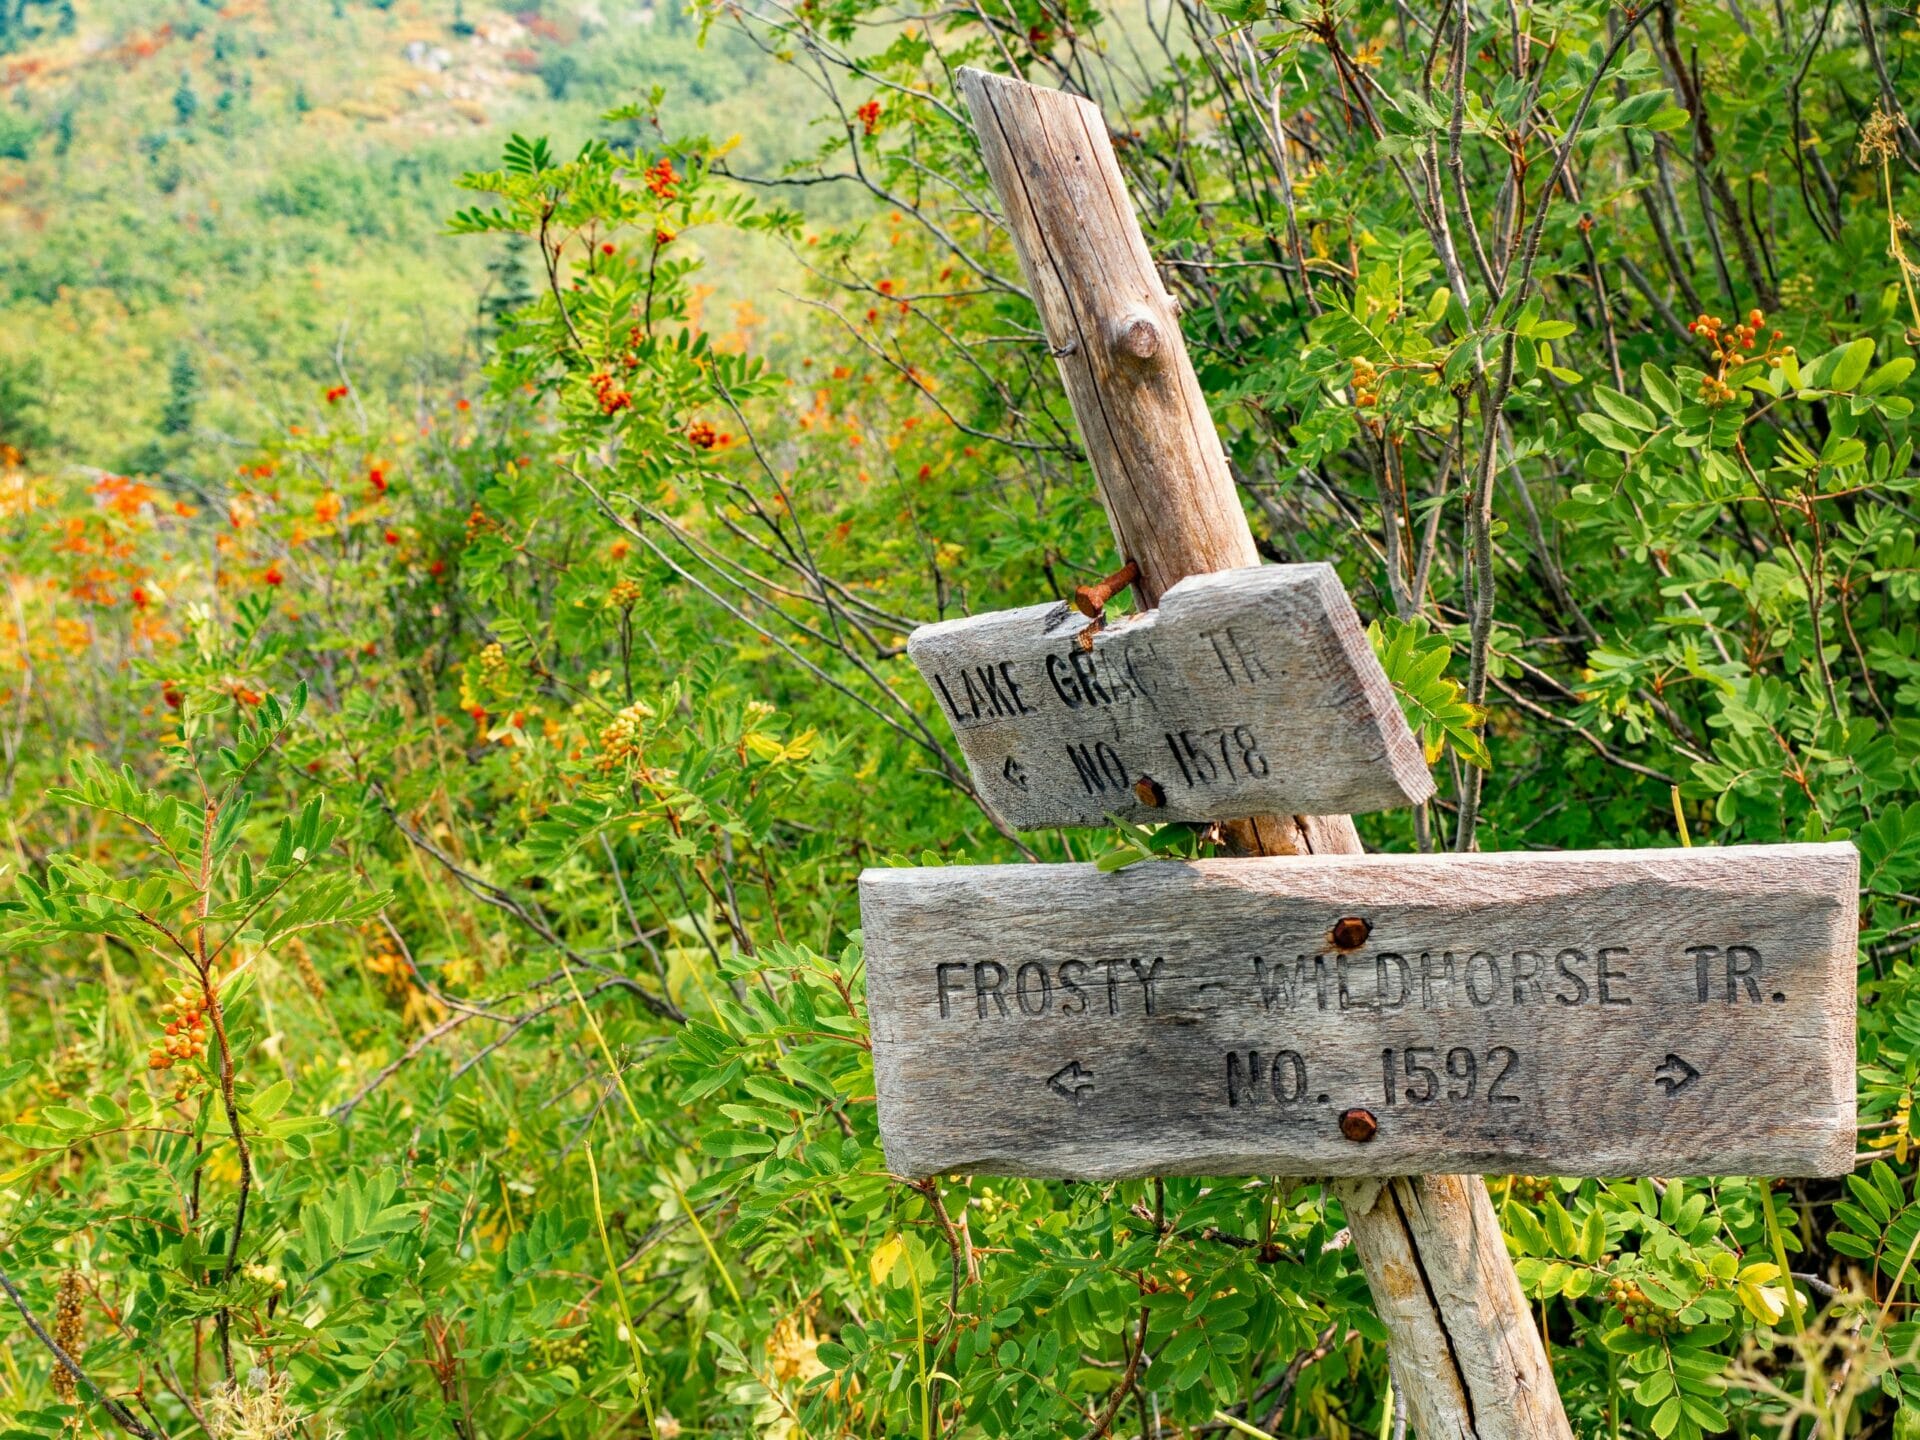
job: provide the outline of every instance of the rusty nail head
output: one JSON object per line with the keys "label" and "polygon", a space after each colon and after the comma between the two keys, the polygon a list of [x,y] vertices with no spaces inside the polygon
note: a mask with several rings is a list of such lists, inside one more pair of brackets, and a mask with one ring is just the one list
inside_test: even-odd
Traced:
{"label": "rusty nail head", "polygon": [[1138,564],[1129,560],[1121,569],[1093,584],[1076,587],[1073,596],[1073,603],[1080,612],[1090,618],[1100,617],[1108,601],[1116,594],[1130,586],[1139,578]]}
{"label": "rusty nail head", "polygon": [[1132,788],[1140,803],[1151,808],[1160,808],[1165,805],[1166,799],[1163,787],[1151,777],[1142,775],[1134,784]]}
{"label": "rusty nail head", "polygon": [[1330,938],[1335,948],[1344,951],[1354,950],[1364,944],[1371,934],[1370,921],[1360,917],[1347,917],[1336,921],[1330,932]]}
{"label": "rusty nail head", "polygon": [[1339,1120],[1340,1130],[1344,1137],[1353,1142],[1362,1143],[1370,1141],[1378,1133],[1378,1122],[1371,1112],[1361,1107],[1344,1111]]}

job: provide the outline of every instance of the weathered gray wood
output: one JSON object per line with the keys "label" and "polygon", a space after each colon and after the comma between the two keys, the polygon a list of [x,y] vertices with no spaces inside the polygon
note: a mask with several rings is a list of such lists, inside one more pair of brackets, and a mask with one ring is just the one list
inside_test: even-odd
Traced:
{"label": "weathered gray wood", "polygon": [[[1418,803],[1434,792],[1422,755],[1334,570],[1323,563],[1248,568],[1186,578],[1163,595],[1157,609],[1098,627],[1064,602],[924,625],[909,640],[909,651],[960,741],[980,797],[1006,824],[1018,828],[1104,824],[1110,814],[1138,821],[1211,820],[1277,811],[1316,815],[1366,812]],[[1079,637],[1091,628],[1091,647],[1082,649]]]}
{"label": "weathered gray wood", "polygon": [[[1258,554],[1164,289],[1144,243],[1099,110],[1091,102],[964,68],[957,80],[970,105],[985,159],[1082,431],[1121,557],[1141,567],[1135,595],[1146,606],[1186,575],[1253,565]],[[1457,1231],[1492,1214],[1480,1178],[1431,1176],[1403,1182],[1419,1203],[1375,1209],[1352,1233],[1380,1310],[1388,1320],[1391,1371],[1424,1440],[1570,1440],[1571,1434],[1537,1330],[1496,1237]],[[1355,854],[1362,848],[1351,817],[1276,813],[1235,820],[1222,827],[1229,850],[1256,855]],[[1398,1283],[1428,1273],[1449,1274],[1475,1290]],[[1490,1256],[1484,1271],[1456,1263],[1470,1251]]]}
{"label": "weathered gray wood", "polygon": [[1516,1440],[1569,1431],[1551,1370],[1530,1325],[1519,1326],[1528,1309],[1484,1184],[1477,1176],[1429,1175],[1378,1180],[1343,1180],[1335,1183],[1377,1310],[1392,1337],[1391,1368],[1398,1391],[1408,1397],[1408,1417],[1419,1440]]}
{"label": "weathered gray wood", "polygon": [[[1107,875],[1088,865],[868,870],[860,880],[879,1114],[890,1167],[912,1177],[957,1171],[1088,1178],[1167,1174],[1355,1175],[1457,1170],[1581,1175],[1696,1174],[1831,1175],[1850,1169],[1854,1140],[1854,981],[1858,864],[1852,845],[1453,856],[1390,855],[1145,863]],[[1341,1133],[1346,1111],[1370,1111],[1378,1132],[1361,1144]]]}
{"label": "weathered gray wood", "polygon": [[1120,553],[1142,567],[1135,594],[1144,607],[1188,574],[1254,566],[1259,560],[1220,444],[1179,329],[1176,305],[1163,286],[1140,230],[1099,109],[1086,100],[964,67],[956,80],[972,111],[985,162],[1003,208],[1094,470]]}

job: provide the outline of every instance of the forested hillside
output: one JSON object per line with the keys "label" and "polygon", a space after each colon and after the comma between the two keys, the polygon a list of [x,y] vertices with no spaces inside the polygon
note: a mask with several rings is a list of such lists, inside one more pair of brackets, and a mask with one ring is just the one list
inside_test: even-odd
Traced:
{"label": "forested hillside", "polygon": [[[595,134],[602,111],[663,86],[680,129],[713,131],[769,164],[787,158],[793,139],[768,109],[721,103],[753,89],[799,97],[773,64],[725,34],[702,46],[696,17],[638,6],[510,12],[445,3],[277,0],[226,5],[103,2],[68,8],[29,0],[0,42],[0,221],[10,234],[0,264],[0,435],[39,439],[79,462],[107,468],[193,471],[252,443],[262,428],[294,422],[312,405],[314,381],[347,382],[402,406],[447,400],[483,359],[478,324],[527,297],[530,260],[512,248],[440,244],[454,179],[494,156],[513,129],[534,122]],[[717,294],[740,299],[728,276],[763,262],[758,252],[725,239]]]}
{"label": "forested hillside", "polygon": [[1440,787],[1427,805],[1360,818],[1371,849],[1488,851],[1851,840],[1861,851],[1859,1168],[1851,1178],[1487,1177],[1576,1435],[1902,1437],[1920,1425],[1915,1088],[1920,1081],[1920,534],[1911,423],[1920,314],[1920,30],[1911,11],[1861,0],[1413,5],[1305,0],[892,4],[853,0],[674,5],[0,0],[0,957],[0,1436],[1256,1436],[1402,1440],[1384,1345],[1339,1199],[1316,1180],[1170,1177],[1097,1183],[889,1174],[878,1137],[856,877],[865,866],[1203,855],[1222,839],[1206,826],[1009,832],[992,823],[904,643],[918,623],[1059,598],[1120,564],[1071,412],[952,74],[965,63],[1091,96],[1101,107],[1265,559],[1331,561],[1357,606]]}

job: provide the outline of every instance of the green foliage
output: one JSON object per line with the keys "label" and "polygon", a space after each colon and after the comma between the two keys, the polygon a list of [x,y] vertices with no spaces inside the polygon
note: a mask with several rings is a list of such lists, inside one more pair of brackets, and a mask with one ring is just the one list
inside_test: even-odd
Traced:
{"label": "green foliage", "polygon": [[[1210,853],[1211,826],[1005,836],[986,817],[903,644],[921,621],[1063,596],[1115,560],[1075,428],[949,72],[980,63],[1098,95],[1266,557],[1336,565],[1442,787],[1423,813],[1363,818],[1375,847],[1554,848],[1851,837],[1862,851],[1860,1144],[1879,1158],[1851,1180],[1490,1177],[1498,1214],[1577,1433],[1690,1440],[1710,1434],[1907,1435],[1920,1408],[1914,1257],[1920,974],[1912,960],[1920,879],[1920,528],[1913,516],[1912,140],[1881,104],[1914,62],[1909,32],[1816,2],[1628,11],[1583,0],[1501,13],[1231,3],[1107,17],[1082,5],[929,15],[853,0],[620,27],[537,6],[484,129],[434,78],[496,48],[491,15],[352,5],[113,12],[119,69],[38,70],[22,87],[37,230],[0,261],[19,358],[1,364],[0,520],[13,610],[0,632],[0,751],[10,846],[0,1104],[0,1269],[112,1399],[170,1434],[920,1436],[1393,1434],[1382,1332],[1330,1189],[1298,1179],[1162,1177],[1107,1184],[892,1175],[878,1137],[855,883],[866,864],[1092,859],[1107,868]],[[111,1423],[5,1309],[4,1434]],[[124,173],[103,201],[83,162],[109,150]],[[397,25],[434,31],[408,61]]]}

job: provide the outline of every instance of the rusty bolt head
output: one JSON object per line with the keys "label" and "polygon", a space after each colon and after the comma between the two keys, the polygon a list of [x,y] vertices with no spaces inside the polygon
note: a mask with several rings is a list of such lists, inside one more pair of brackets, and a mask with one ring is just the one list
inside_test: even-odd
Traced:
{"label": "rusty bolt head", "polygon": [[1335,948],[1344,951],[1351,951],[1363,945],[1371,935],[1371,923],[1362,917],[1347,917],[1336,921],[1330,932],[1330,938]]}
{"label": "rusty bolt head", "polygon": [[1344,1137],[1356,1143],[1367,1143],[1378,1133],[1378,1120],[1369,1110],[1356,1108],[1343,1112],[1339,1121],[1340,1130]]}
{"label": "rusty bolt head", "polygon": [[1132,788],[1140,803],[1151,808],[1161,808],[1166,804],[1166,797],[1163,787],[1151,777],[1142,775],[1134,784]]}

